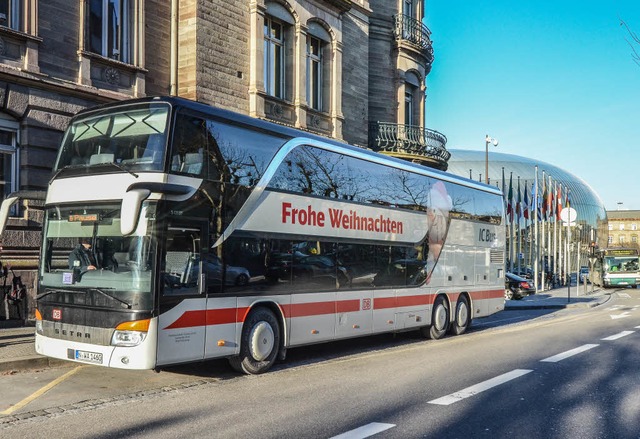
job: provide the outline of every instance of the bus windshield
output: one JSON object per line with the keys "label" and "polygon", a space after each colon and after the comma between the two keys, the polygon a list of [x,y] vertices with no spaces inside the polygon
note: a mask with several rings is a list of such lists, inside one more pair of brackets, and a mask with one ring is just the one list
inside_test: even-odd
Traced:
{"label": "bus windshield", "polygon": [[138,170],[148,170],[161,171],[163,166],[168,116],[170,108],[167,104],[159,103],[124,107],[116,112],[112,109],[91,114],[74,120],[67,131],[54,172],[69,167],[78,168],[114,164],[118,167],[133,171]]}
{"label": "bus windshield", "polygon": [[605,257],[605,268],[607,272],[632,272],[639,271],[638,256],[620,256],[616,257]]}
{"label": "bus windshield", "polygon": [[142,205],[141,220],[133,234],[128,236],[122,236],[120,232],[120,205],[85,205],[70,207],[55,207],[46,210],[40,279],[41,286],[45,289],[50,288],[75,289],[98,288],[111,292],[142,293],[151,293],[155,245],[154,231],[155,223],[155,207],[146,203]]}

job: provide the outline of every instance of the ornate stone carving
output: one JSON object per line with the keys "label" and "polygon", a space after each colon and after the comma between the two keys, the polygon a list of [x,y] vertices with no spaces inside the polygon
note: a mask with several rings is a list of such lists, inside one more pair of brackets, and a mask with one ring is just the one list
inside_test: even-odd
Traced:
{"label": "ornate stone carving", "polygon": [[116,68],[110,67],[106,67],[103,71],[103,77],[105,81],[109,83],[114,85],[119,84],[120,78],[120,72]]}
{"label": "ornate stone carving", "polygon": [[284,111],[283,107],[279,104],[275,103],[272,108],[273,116],[278,118],[282,118],[284,115]]}

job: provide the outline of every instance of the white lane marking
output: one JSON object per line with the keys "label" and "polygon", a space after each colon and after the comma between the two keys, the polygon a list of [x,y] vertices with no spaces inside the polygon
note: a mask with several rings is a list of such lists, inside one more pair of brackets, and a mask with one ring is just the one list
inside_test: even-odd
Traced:
{"label": "white lane marking", "polygon": [[587,344],[567,351],[547,358],[539,361],[544,362],[558,362],[565,359],[593,348],[600,346],[597,344]]}
{"label": "white lane marking", "polygon": [[611,319],[619,319],[623,318],[628,317],[630,313],[625,311],[626,312],[624,312],[620,314],[614,315],[610,315]]}
{"label": "white lane marking", "polygon": [[621,332],[605,338],[603,338],[600,340],[607,341],[613,341],[621,338],[635,333],[635,331],[623,331]]}
{"label": "white lane marking", "polygon": [[622,298],[626,298],[628,299],[632,297],[627,293],[618,293],[618,295]]}
{"label": "white lane marking", "polygon": [[329,439],[361,439],[369,437],[381,432],[385,431],[396,426],[395,424],[376,423],[374,422],[350,431],[340,434]]}
{"label": "white lane marking", "polygon": [[517,369],[512,371],[485,381],[462,390],[440,398],[428,402],[431,404],[444,405],[449,405],[492,388],[529,373],[533,370]]}

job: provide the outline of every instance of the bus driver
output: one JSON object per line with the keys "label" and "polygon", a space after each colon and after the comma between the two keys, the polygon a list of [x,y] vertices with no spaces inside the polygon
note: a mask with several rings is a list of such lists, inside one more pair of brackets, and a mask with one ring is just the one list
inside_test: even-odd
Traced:
{"label": "bus driver", "polygon": [[91,243],[91,238],[85,237],[79,239],[79,243],[70,254],[68,259],[69,269],[80,268],[81,273],[90,270],[96,270],[96,262],[93,254],[91,251],[92,244]]}

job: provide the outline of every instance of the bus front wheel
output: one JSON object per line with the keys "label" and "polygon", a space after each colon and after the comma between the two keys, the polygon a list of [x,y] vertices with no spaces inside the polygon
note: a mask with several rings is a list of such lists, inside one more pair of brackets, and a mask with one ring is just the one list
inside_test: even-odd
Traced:
{"label": "bus front wheel", "polygon": [[236,370],[248,374],[260,374],[266,372],[274,363],[277,357],[280,345],[280,329],[278,321],[273,312],[265,308],[257,308],[250,313],[243,326],[240,350],[240,354],[229,359],[230,364]]}

